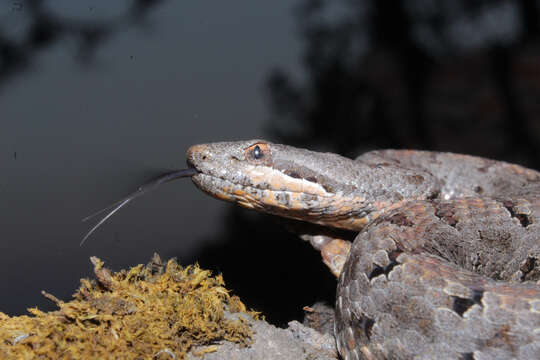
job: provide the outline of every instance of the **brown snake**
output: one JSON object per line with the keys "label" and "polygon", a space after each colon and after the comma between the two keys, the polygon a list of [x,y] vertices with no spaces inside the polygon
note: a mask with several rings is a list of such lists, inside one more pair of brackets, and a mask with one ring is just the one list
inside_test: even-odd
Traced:
{"label": "brown snake", "polygon": [[[188,150],[187,159],[190,169],[167,175],[150,185],[189,175],[198,188],[215,197],[271,214],[314,223],[324,227],[352,230],[358,233],[353,244],[327,234],[305,236],[322,252],[324,261],[338,277],[335,331],[339,351],[344,359],[540,359],[540,173],[520,166],[476,157],[446,153],[390,150],[369,152],[354,160],[328,153],[320,153],[259,140],[195,145]],[[148,190],[144,186],[136,193],[121,201],[105,219],[130,200]]]}

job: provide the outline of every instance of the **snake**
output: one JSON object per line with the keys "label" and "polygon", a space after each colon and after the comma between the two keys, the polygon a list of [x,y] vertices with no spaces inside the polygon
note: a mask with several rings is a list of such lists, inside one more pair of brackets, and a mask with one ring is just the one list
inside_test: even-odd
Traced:
{"label": "snake", "polygon": [[[414,150],[379,150],[367,152],[354,159],[331,153],[317,152],[258,139],[243,141],[219,142],[191,146],[186,154],[188,168],[164,174],[113,205],[108,214],[88,232],[83,241],[108,218],[128,202],[165,182],[188,176],[200,190],[218,199],[235,203],[243,207],[313,225],[314,230],[302,236],[321,252],[323,261],[337,278],[334,331],[338,351],[343,359],[540,359],[540,173],[522,166],[468,155]],[[355,234],[352,242],[340,236],[340,230]]]}

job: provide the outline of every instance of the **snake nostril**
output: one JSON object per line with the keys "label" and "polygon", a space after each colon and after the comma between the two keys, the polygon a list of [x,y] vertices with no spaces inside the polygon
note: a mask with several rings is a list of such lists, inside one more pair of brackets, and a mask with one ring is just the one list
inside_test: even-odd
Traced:
{"label": "snake nostril", "polygon": [[187,152],[187,157],[188,163],[190,163],[194,165],[200,164],[202,162],[211,161],[212,159],[212,155],[210,151],[208,150],[206,145],[202,144],[200,145],[194,145],[189,148]]}

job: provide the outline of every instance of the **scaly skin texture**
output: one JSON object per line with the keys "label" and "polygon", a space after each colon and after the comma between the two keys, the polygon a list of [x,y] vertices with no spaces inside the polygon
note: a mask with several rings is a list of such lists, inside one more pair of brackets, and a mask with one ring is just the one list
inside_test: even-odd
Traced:
{"label": "scaly skin texture", "polygon": [[[516,165],[457,154],[391,150],[370,152],[352,160],[333,154],[318,153],[259,140],[198,145],[188,149],[188,164],[200,172],[191,178],[199,188],[213,196],[264,212],[326,226],[359,232],[351,247],[341,247],[337,254],[347,259],[332,270],[339,276],[337,291],[335,331],[339,350],[344,359],[527,359],[540,358],[540,177],[540,173]],[[312,241],[331,260],[337,239]]]}

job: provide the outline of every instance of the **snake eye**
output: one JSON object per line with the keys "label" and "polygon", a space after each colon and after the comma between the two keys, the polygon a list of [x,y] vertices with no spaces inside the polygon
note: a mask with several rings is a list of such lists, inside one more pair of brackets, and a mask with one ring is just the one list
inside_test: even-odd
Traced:
{"label": "snake eye", "polygon": [[253,157],[256,159],[260,159],[263,155],[261,150],[259,146],[260,145],[256,145],[253,150]]}
{"label": "snake eye", "polygon": [[263,143],[256,143],[258,144],[254,144],[249,147],[245,149],[246,157],[246,159],[254,161],[256,161],[257,163],[269,161],[270,151],[267,144]]}

